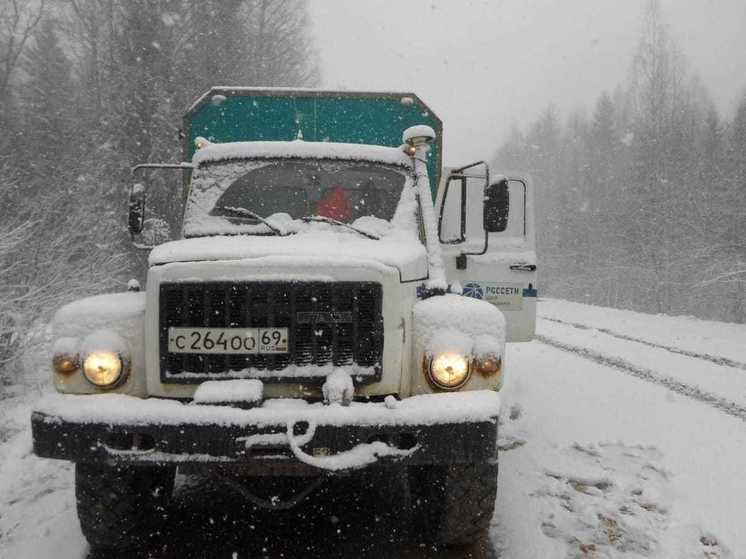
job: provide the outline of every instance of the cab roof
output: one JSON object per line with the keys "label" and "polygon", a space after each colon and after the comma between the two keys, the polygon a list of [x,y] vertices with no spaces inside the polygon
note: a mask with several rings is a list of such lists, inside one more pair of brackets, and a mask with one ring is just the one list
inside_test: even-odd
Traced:
{"label": "cab roof", "polygon": [[[195,151],[195,140],[199,137],[221,144],[251,142],[279,142],[286,143],[301,137],[309,144],[366,144],[364,151],[370,152],[369,147],[399,148],[404,130],[412,126],[425,124],[433,128],[437,135],[428,155],[428,172],[434,194],[437,188],[442,160],[442,121],[416,94],[409,92],[366,92],[279,88],[260,88],[217,86],[202,95],[186,110],[183,123],[182,161],[190,161]],[[341,152],[352,148],[342,147]]]}
{"label": "cab roof", "polygon": [[219,143],[208,143],[194,153],[192,161],[195,165],[229,160],[244,159],[269,158],[331,159],[388,164],[408,168],[412,166],[411,158],[405,154],[401,148],[372,145],[323,142],[308,142],[300,140],[293,141],[255,141]]}

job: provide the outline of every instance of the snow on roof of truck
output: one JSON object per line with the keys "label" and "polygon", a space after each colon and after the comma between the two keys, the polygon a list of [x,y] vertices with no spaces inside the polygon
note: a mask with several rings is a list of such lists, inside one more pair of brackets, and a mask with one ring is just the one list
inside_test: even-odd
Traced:
{"label": "snow on roof of truck", "polygon": [[262,158],[341,159],[339,160],[366,161],[401,166],[411,168],[411,159],[399,148],[360,144],[320,142],[296,141],[258,141],[215,143],[208,142],[203,148],[195,152],[192,161],[197,164],[235,159]]}
{"label": "snow on roof of truck", "polygon": [[[385,97],[398,98],[402,104],[411,104],[415,102],[414,93],[392,90],[358,91],[321,89],[309,87],[297,87],[275,86],[271,87],[255,86],[243,86],[217,85],[211,87],[209,91],[194,100],[192,104],[187,108],[187,112],[192,112],[198,109],[208,95],[212,99],[215,95],[225,97],[224,93],[228,91],[228,95],[244,94],[255,95],[291,94],[321,96],[348,96]],[[216,100],[218,103],[223,100]]]}
{"label": "snow on roof of truck", "polygon": [[288,142],[300,137],[307,141],[340,144],[358,144],[396,148],[400,147],[404,130],[414,125],[429,125],[436,134],[427,157],[427,164],[431,193],[435,197],[442,165],[442,120],[416,94],[409,92],[334,91],[297,88],[258,88],[222,86],[212,88],[201,95],[185,112],[182,125],[182,161],[190,161],[195,153],[195,141],[199,136],[216,143],[264,141]]}

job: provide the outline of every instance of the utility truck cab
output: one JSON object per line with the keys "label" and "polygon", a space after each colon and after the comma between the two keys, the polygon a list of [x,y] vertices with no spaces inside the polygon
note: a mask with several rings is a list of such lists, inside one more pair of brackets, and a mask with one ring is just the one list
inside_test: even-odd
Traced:
{"label": "utility truck cab", "polygon": [[[163,519],[177,469],[221,477],[256,504],[275,510],[313,496],[313,491],[331,475],[406,475],[421,538],[450,545],[466,544],[489,526],[497,490],[497,420],[504,374],[506,339],[527,340],[534,334],[536,288],[531,195],[526,179],[491,176],[484,162],[449,171],[440,181],[442,125],[436,115],[413,94],[395,94],[214,88],[188,109],[184,123],[184,163],[137,166],[138,182],[131,189],[129,227],[137,246],[150,249],[146,290],[90,297],[64,306],[54,318],[53,380],[58,393],[41,401],[31,419],[37,455],[75,461],[78,514],[83,532],[94,547],[122,549],[141,545]],[[149,171],[164,168],[183,175],[183,190],[170,196],[184,206],[180,238],[153,246],[165,214],[146,207]],[[284,499],[266,498],[255,480],[265,476],[297,478]]]}

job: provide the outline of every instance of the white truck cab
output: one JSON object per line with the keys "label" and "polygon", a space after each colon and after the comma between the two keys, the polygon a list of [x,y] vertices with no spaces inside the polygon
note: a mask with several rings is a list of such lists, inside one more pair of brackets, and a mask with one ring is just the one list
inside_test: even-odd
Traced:
{"label": "white truck cab", "polygon": [[[441,171],[442,122],[415,94],[213,88],[186,111],[183,162],[136,166],[137,174],[163,169],[183,174],[183,191],[159,199],[182,208],[178,239],[154,243],[168,232],[166,212],[145,205],[157,184],[141,178],[130,190],[129,227],[136,245],[149,250],[146,289],[86,298],[63,307],[55,316],[52,376],[57,393],[42,400],[32,414],[34,450],[39,456],[75,461],[78,514],[83,533],[94,548],[137,548],[164,519],[177,470],[231,478],[231,486],[271,511],[309,497],[331,475],[407,475],[419,538],[448,545],[466,544],[488,529],[497,491],[497,426],[505,370],[505,342],[532,339],[535,323],[536,279],[532,196],[527,179],[492,175],[484,162]],[[308,484],[301,493],[263,499],[254,480],[268,476],[298,478]]]}

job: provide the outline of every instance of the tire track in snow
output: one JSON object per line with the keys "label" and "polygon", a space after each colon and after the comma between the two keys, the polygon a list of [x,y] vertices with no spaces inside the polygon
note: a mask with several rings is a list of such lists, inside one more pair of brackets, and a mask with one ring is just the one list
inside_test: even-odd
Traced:
{"label": "tire track in snow", "polygon": [[746,371],[746,363],[733,360],[725,357],[702,353],[697,353],[673,346],[659,344],[643,339],[616,332],[610,329],[592,326],[580,323],[567,321],[540,315],[541,319],[585,330],[594,330],[616,338],[641,344],[689,357],[708,361],[718,365],[736,368]]}
{"label": "tire track in snow", "polygon": [[569,352],[603,365],[619,370],[637,378],[659,385],[684,396],[697,400],[746,422],[746,408],[736,403],[713,394],[702,390],[698,387],[681,382],[669,376],[657,373],[650,369],[637,366],[623,359],[602,354],[602,353],[579,346],[568,344],[556,339],[541,335],[536,335],[535,339],[540,342],[564,351]]}

